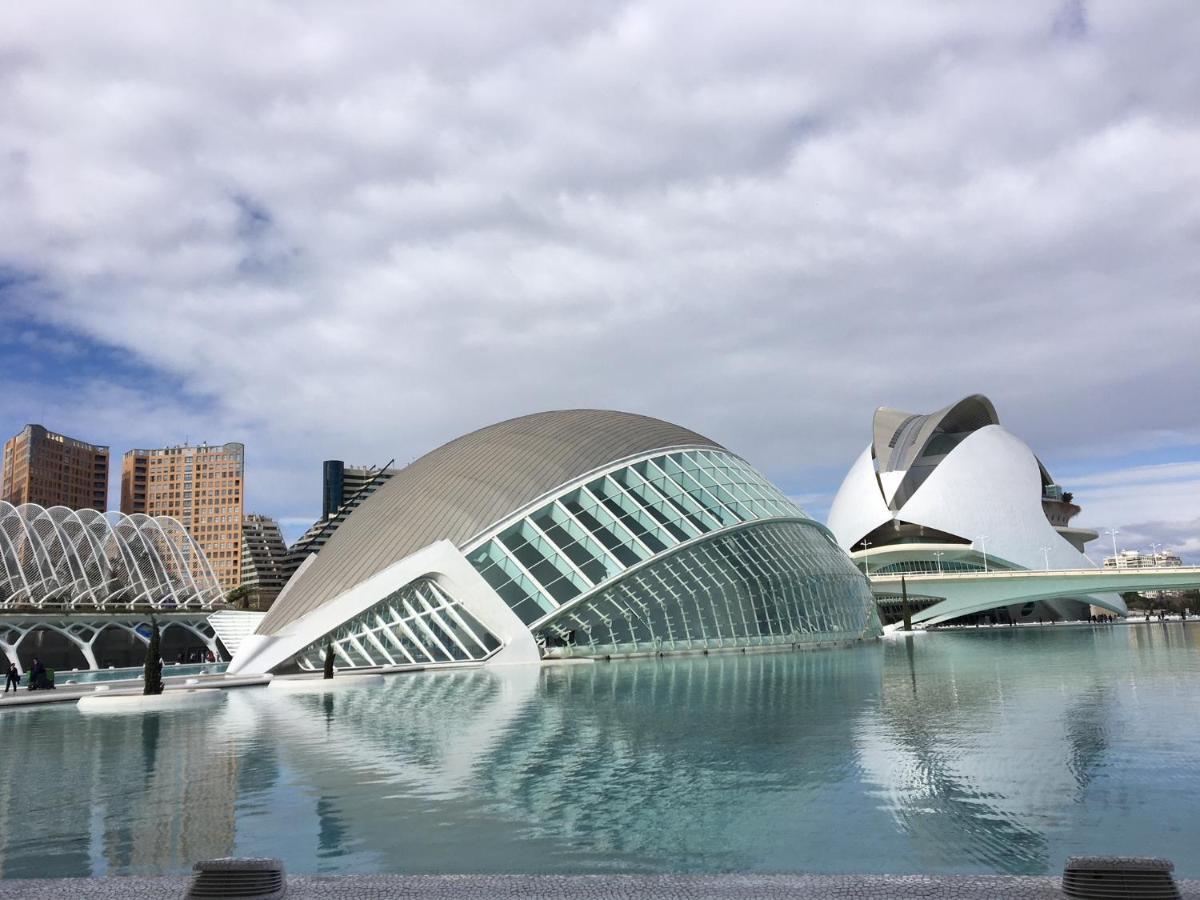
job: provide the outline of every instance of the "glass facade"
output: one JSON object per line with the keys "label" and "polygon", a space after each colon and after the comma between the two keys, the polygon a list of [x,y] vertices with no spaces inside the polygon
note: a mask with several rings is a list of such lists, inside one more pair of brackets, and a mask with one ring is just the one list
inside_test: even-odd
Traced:
{"label": "glass facade", "polygon": [[820,527],[810,522],[776,520],[739,528],[690,545],[633,572],[544,623],[540,634],[549,648],[560,647],[563,654],[601,655],[619,653],[780,645],[856,639],[869,630],[874,601],[866,582]]}
{"label": "glass facade", "polygon": [[296,657],[297,664],[304,670],[319,670],[323,667],[326,644],[332,643],[338,667],[357,668],[390,665],[425,665],[481,661],[501,647],[499,640],[431,579],[423,578],[404,586],[304,649]]}
{"label": "glass facade", "polygon": [[466,552],[467,558],[508,605],[547,644],[594,654],[632,650],[701,648],[797,642],[861,636],[870,613],[870,593],[865,580],[821,528],[795,504],[739,458],[717,449],[667,452],[620,467],[572,487]]}
{"label": "glass facade", "polygon": [[530,626],[554,613],[564,604],[640,564],[686,542],[743,523],[772,518],[808,519],[802,510],[741,460],[731,454],[710,450],[676,451],[637,461],[568,490],[466,553],[471,563],[524,622]]}
{"label": "glass facade", "polygon": [[[499,525],[463,550],[467,560],[551,654],[596,656],[620,653],[769,646],[857,639],[879,627],[868,582],[824,528],[738,457],[722,450],[705,448],[660,452],[594,473],[563,487],[517,519]],[[332,642],[340,667],[359,668],[386,665],[430,665],[482,661],[499,649],[500,642],[429,576],[401,588],[301,651],[295,659],[303,670],[321,669],[327,641]]]}

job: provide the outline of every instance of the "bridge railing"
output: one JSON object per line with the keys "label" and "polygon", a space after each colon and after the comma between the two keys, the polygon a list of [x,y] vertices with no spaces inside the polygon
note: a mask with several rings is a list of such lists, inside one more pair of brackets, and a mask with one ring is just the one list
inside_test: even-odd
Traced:
{"label": "bridge railing", "polygon": [[1082,576],[1094,578],[1107,577],[1116,577],[1131,581],[1137,581],[1148,576],[1152,579],[1164,580],[1176,577],[1200,576],[1200,566],[1184,566],[1186,567],[1100,568],[1072,569],[1033,569],[995,570],[972,572],[939,572],[935,569],[931,570],[881,573],[871,572],[870,579],[899,581],[900,577],[912,577],[940,579],[992,579],[1039,576],[1043,577]]}

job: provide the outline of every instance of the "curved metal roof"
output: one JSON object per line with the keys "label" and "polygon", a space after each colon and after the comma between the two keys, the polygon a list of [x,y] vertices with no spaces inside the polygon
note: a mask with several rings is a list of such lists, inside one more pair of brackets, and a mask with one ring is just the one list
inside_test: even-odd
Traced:
{"label": "curved metal roof", "polygon": [[625,412],[583,409],[545,412],[504,421],[462,436],[421,457],[397,473],[350,515],[321,551],[290,583],[259,626],[258,634],[275,634],[283,627],[410,554],[440,539],[460,545],[556,488],[615,461],[661,449],[698,446],[725,449],[703,435],[657,419]]}
{"label": "curved metal roof", "polygon": [[991,424],[1000,424],[994,405],[988,398],[979,394],[973,394],[930,414],[914,414],[881,406],[875,411],[873,423],[873,450],[879,472],[907,470],[920,455],[935,434],[941,432],[953,433],[973,431]]}

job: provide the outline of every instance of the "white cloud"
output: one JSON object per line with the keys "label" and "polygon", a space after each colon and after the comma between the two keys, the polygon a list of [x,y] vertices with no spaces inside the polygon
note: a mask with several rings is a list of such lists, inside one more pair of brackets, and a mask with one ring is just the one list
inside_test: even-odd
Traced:
{"label": "white cloud", "polygon": [[[1114,527],[1118,529],[1117,542],[1119,548],[1149,551],[1153,543],[1161,544],[1200,564],[1200,463],[1184,462],[1110,469],[1061,479],[1062,483],[1074,491],[1076,501],[1084,507],[1078,522],[1103,531]],[[1089,552],[1094,556],[1112,553],[1111,536],[1104,535],[1098,543],[1090,545]]]}
{"label": "white cloud", "polygon": [[[201,4],[5,4],[0,16],[0,268],[36,275],[38,295],[0,294],[26,317],[117,348],[167,375],[166,386],[103,384],[38,407],[39,386],[4,404],[13,420],[39,417],[115,447],[200,437],[247,442],[251,505],[295,519],[316,511],[321,457],[403,462],[474,426],[542,408],[603,405],[660,415],[705,431],[744,454],[795,493],[827,493],[868,437],[870,409],[881,404],[929,411],[973,390],[991,394],[1007,424],[1043,454],[1074,459],[1161,444],[1198,445],[1196,345],[1200,167],[1199,72],[1193,61],[1200,25],[1186,0],[1045,7],[914,3],[891,7],[769,2],[705,7],[679,2],[570,5],[532,1],[500,5],[258,4],[233,10]],[[1136,507],[1155,520],[1187,518],[1177,496],[1161,490]],[[1087,510],[1121,507],[1099,490]]]}

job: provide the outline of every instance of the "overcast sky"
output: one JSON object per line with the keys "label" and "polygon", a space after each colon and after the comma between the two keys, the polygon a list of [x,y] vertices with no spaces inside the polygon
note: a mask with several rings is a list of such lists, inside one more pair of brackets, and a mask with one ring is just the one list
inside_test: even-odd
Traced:
{"label": "overcast sky", "polygon": [[926,412],[981,391],[1085,508],[1077,524],[1122,528],[1122,546],[1164,541],[1200,561],[1200,24],[1194,0],[1039,3],[562,3],[263,3],[5,3],[0,9],[0,427],[5,437],[30,421],[113,448],[116,482],[124,449],[204,440],[247,444],[248,510],[276,515],[293,537],[320,512],[320,460],[405,463],[458,434],[501,419],[549,408],[611,406],[692,426],[742,454],[821,517],[849,464],[867,442],[876,405]]}

